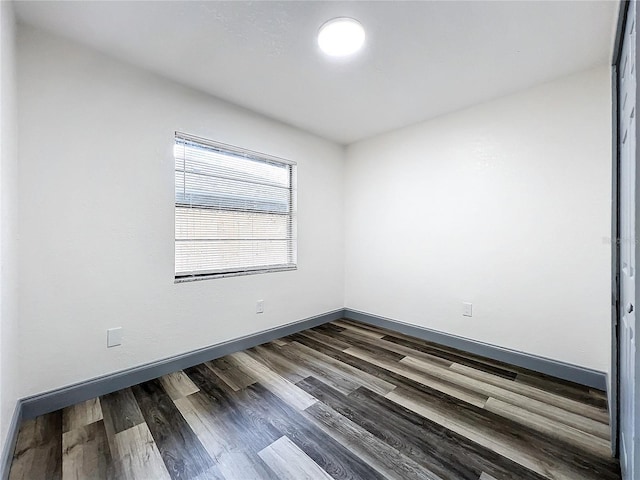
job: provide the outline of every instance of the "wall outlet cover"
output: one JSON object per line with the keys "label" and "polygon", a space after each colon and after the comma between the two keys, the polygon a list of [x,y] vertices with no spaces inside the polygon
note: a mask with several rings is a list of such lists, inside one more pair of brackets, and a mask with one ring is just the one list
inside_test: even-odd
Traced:
{"label": "wall outlet cover", "polygon": [[472,317],[472,303],[467,302],[463,302],[463,316]]}
{"label": "wall outlet cover", "polygon": [[122,339],[123,331],[122,327],[112,328],[107,330],[107,348],[118,346],[122,344]]}

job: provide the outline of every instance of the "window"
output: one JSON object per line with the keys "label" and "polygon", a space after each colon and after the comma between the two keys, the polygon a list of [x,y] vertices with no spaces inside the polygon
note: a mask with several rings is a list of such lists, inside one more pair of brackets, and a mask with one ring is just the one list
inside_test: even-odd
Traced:
{"label": "window", "polygon": [[176,282],[219,276],[236,275],[296,269],[296,168],[294,163],[262,154],[176,132],[174,149],[175,163],[175,272]]}

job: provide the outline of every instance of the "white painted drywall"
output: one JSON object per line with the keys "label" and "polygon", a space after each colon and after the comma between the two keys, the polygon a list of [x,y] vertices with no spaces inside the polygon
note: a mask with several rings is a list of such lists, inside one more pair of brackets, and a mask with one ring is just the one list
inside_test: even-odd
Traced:
{"label": "white painted drywall", "polygon": [[[18,36],[20,294],[19,305],[21,328],[21,396],[37,393],[337,309],[344,306],[343,263],[343,195],[344,151],[342,147],[111,59],[85,47],[21,25]],[[172,146],[176,130],[298,161],[298,271],[286,272],[174,284],[174,172]],[[123,346],[106,349],[106,329],[119,326],[124,327]],[[255,314],[256,300],[264,299],[265,313]],[[246,72],[255,76],[256,90],[260,88],[260,72]]]}
{"label": "white painted drywall", "polygon": [[[602,67],[571,76],[481,105],[354,144],[347,149],[345,184],[345,245],[346,307],[513,349],[603,371],[610,369],[610,249],[611,161],[611,110],[609,67]],[[473,318],[462,316],[462,302],[473,302]]]}
{"label": "white painted drywall", "polygon": [[17,158],[17,120],[15,82],[15,24],[12,2],[0,1],[0,188],[0,450],[4,447],[8,430],[16,404],[17,396],[17,327],[18,302],[17,293],[17,185],[18,181]]}
{"label": "white painted drywall", "polygon": [[[20,297],[20,396],[37,393],[336,309],[344,306],[473,339],[603,371],[609,368],[610,170],[611,161],[609,69],[604,66],[443,117],[354,144],[345,151],[337,145],[124,64],[82,46],[29,27],[20,27],[18,36]],[[298,161],[299,271],[173,284],[173,179],[172,136],[175,129]],[[124,346],[106,350],[106,328],[124,326]],[[473,302],[473,318],[462,317],[462,301]],[[257,299],[265,299],[265,314],[254,314]]]}

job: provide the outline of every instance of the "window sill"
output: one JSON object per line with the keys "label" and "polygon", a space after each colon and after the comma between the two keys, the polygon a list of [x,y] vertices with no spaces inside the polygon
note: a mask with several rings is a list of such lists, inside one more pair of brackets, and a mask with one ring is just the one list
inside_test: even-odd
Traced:
{"label": "window sill", "polygon": [[285,267],[277,267],[258,270],[245,271],[209,274],[204,274],[194,275],[175,277],[174,282],[176,284],[196,281],[213,279],[230,277],[251,275],[268,273],[290,271],[297,270],[297,266],[289,266]]}

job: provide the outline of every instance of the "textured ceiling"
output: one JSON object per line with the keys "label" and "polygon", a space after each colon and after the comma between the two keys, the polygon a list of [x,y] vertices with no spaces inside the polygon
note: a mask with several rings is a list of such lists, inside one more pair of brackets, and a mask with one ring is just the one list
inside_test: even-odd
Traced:
{"label": "textured ceiling", "polygon": [[[609,62],[617,1],[569,1],[373,2],[240,2],[165,1],[161,2],[97,1],[25,1],[15,3],[19,20],[75,40],[185,84],[337,142],[345,144],[426,119],[567,74]],[[364,51],[346,60],[325,57],[316,46],[316,32],[323,22],[337,16],[353,16],[366,28],[367,38]]]}

